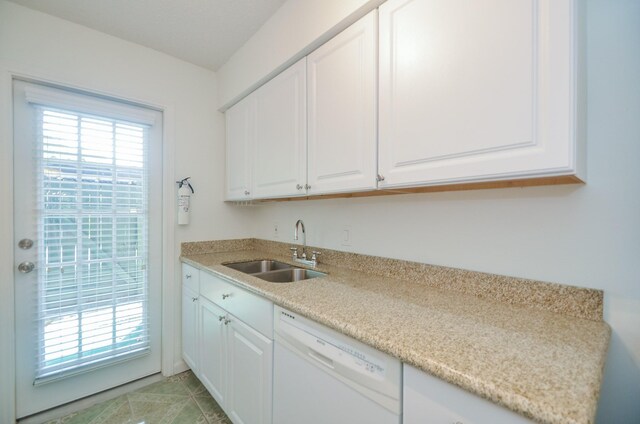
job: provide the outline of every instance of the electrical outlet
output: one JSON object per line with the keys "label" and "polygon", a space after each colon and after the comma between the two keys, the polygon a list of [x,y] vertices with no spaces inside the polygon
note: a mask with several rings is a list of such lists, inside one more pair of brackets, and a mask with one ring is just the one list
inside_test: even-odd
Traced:
{"label": "electrical outlet", "polygon": [[342,246],[351,246],[352,244],[352,226],[348,225],[343,225],[341,229],[340,236],[340,242]]}
{"label": "electrical outlet", "polygon": [[278,239],[279,237],[279,225],[278,223],[274,223],[273,226],[273,238]]}

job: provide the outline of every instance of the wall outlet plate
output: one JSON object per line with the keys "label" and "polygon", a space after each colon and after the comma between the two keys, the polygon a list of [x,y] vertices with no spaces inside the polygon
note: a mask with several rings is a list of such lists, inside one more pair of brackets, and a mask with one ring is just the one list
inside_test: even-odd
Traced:
{"label": "wall outlet plate", "polygon": [[348,225],[344,225],[341,227],[340,234],[340,244],[343,246],[351,246],[352,244],[352,239],[353,235],[352,226]]}

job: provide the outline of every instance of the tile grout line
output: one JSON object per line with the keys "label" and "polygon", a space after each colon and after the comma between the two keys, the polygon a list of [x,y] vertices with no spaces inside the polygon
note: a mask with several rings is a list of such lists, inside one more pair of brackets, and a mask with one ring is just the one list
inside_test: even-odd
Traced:
{"label": "tile grout line", "polygon": [[179,380],[179,381],[183,386],[189,394],[190,399],[194,402],[196,406],[201,413],[206,423],[211,424],[216,424],[208,420],[205,412],[198,401],[196,400],[195,395],[191,389],[187,386],[183,379]]}
{"label": "tile grout line", "polygon": [[130,398],[130,393],[134,393],[132,392],[125,394],[127,403],[128,406],[131,419],[133,420],[134,416]]}

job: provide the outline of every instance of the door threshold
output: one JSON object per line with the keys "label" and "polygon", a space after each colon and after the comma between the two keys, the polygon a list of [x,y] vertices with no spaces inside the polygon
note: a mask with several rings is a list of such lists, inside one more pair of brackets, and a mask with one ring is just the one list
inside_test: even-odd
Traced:
{"label": "door threshold", "polygon": [[164,379],[161,373],[157,373],[110,389],[47,410],[25,417],[18,419],[17,424],[40,424],[66,416],[70,414],[87,408],[102,402],[117,398],[122,395],[160,381]]}

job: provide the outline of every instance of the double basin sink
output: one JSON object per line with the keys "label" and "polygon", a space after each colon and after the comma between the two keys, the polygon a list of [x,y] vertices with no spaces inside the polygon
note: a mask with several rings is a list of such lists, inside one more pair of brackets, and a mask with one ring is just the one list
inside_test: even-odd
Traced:
{"label": "double basin sink", "polygon": [[327,275],[317,271],[295,267],[289,264],[273,260],[256,260],[252,261],[230,263],[222,264],[225,266],[236,270],[262,279],[274,283],[289,283],[319,277]]}

